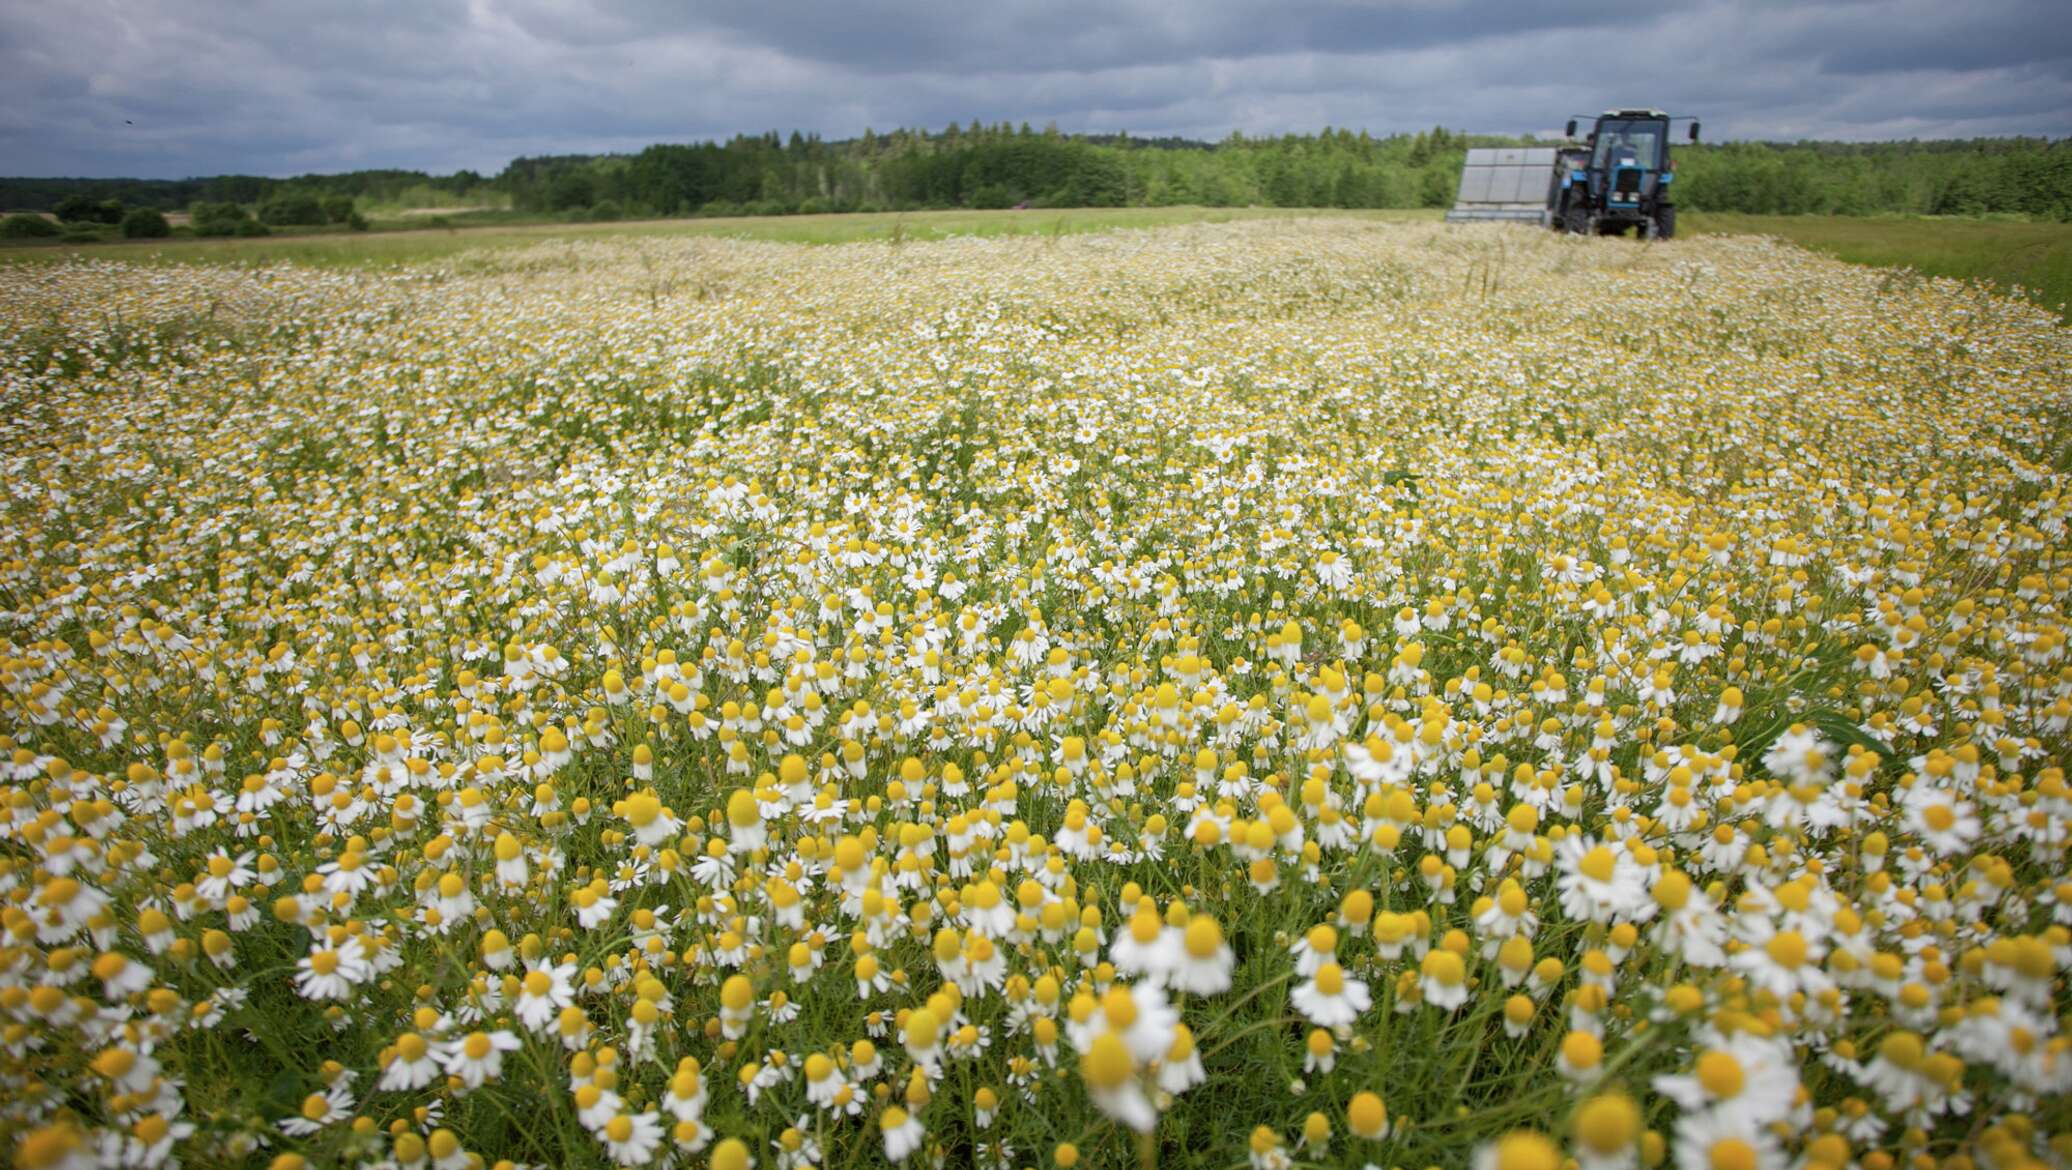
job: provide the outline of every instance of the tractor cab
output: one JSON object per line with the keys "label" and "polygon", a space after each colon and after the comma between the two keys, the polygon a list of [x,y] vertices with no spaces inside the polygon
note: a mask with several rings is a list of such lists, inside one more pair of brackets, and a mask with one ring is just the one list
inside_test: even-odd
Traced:
{"label": "tractor cab", "polygon": [[[1614,109],[1599,116],[1581,147],[1563,150],[1566,174],[1561,175],[1553,218],[1556,226],[1581,234],[1617,234],[1632,226],[1644,237],[1665,238],[1674,234],[1674,208],[1670,192],[1675,170],[1669,157],[1670,115],[1655,109]],[[1566,134],[1574,140],[1578,121],[1569,121]],[[1689,139],[1697,140],[1698,122],[1690,122]]]}

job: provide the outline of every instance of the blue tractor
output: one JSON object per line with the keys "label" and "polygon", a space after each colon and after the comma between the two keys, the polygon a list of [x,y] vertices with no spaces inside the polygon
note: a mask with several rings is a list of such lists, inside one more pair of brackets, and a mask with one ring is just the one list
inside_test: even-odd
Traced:
{"label": "blue tractor", "polygon": [[[1617,235],[1633,227],[1641,238],[1666,239],[1675,235],[1675,206],[1670,195],[1675,168],[1670,156],[1670,128],[1672,121],[1688,121],[1688,140],[1697,142],[1700,125],[1695,119],[1674,118],[1654,108],[1605,110],[1581,145],[1564,147],[1558,151],[1555,186],[1549,193],[1549,226],[1577,234]],[[1570,119],[1565,130],[1569,140],[1575,141],[1578,119]]]}

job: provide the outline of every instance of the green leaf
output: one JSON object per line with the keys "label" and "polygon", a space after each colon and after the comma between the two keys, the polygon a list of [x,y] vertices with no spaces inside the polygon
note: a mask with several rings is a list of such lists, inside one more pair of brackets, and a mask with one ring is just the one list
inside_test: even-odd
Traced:
{"label": "green leaf", "polygon": [[1829,709],[1808,711],[1800,721],[1816,728],[1827,738],[1845,747],[1854,744],[1875,752],[1888,762],[1896,757],[1889,746],[1866,732],[1858,725],[1840,712]]}

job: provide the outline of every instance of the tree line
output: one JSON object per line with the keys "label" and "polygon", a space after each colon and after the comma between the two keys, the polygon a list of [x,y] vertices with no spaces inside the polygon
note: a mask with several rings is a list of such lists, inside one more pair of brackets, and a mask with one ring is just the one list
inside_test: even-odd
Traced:
{"label": "tree line", "polygon": [[[52,210],[65,199],[172,210],[200,204],[266,207],[285,198],[389,203],[406,195],[506,202],[519,211],[583,218],[1008,207],[1177,205],[1378,208],[1444,207],[1453,201],[1464,152],[1472,146],[1528,145],[1532,140],[1469,135],[1447,129],[1383,136],[1341,129],[1274,136],[1231,135],[1221,141],[1061,134],[1056,128],[974,123],[932,131],[904,129],[836,141],[798,132],[739,135],[725,142],[657,144],[633,154],[518,157],[496,175],[383,170],[277,179],[233,175],[179,180],[101,179],[0,179],[0,209]],[[1677,148],[1678,201],[1691,210],[1784,214],[2013,214],[2072,221],[2072,147],[2064,140],[2001,138],[1863,143],[1824,142],[1702,144]]]}

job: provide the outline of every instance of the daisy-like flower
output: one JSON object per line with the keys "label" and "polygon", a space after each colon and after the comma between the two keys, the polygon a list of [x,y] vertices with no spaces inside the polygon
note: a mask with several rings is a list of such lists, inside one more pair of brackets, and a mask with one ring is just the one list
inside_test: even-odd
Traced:
{"label": "daisy-like flower", "polygon": [[1571,835],[1562,842],[1558,880],[1562,910],[1570,918],[1604,922],[1630,918],[1642,911],[1647,899],[1646,874],[1627,852],[1601,844],[1592,844],[1580,835]]}
{"label": "daisy-like flower", "polygon": [[1387,1109],[1381,1096],[1371,1091],[1362,1090],[1353,1094],[1346,1106],[1347,1127],[1354,1137],[1370,1142],[1379,1142],[1386,1139],[1392,1127]]}
{"label": "daisy-like flower", "polygon": [[1623,1093],[1609,1092],[1590,1097],[1577,1108],[1571,1128],[1573,1145],[1581,1170],[1631,1170],[1640,1161],[1638,1144],[1642,1133],[1642,1113],[1637,1103]]}
{"label": "daisy-like flower", "polygon": [[920,1148],[925,1139],[925,1131],[919,1120],[900,1107],[896,1105],[887,1108],[880,1118],[881,1135],[885,1157],[895,1164],[902,1163]]}
{"label": "daisy-like flower", "polygon": [[1226,942],[1220,925],[1210,916],[1198,913],[1191,915],[1181,935],[1178,952],[1166,977],[1167,986],[1178,992],[1197,995],[1217,995],[1231,988],[1234,953]]}
{"label": "daisy-like flower", "polygon": [[1140,1066],[1158,1060],[1171,1049],[1180,1015],[1168,1002],[1162,989],[1145,981],[1134,985],[1115,985],[1102,995],[1084,1021],[1073,1024],[1073,1044],[1084,1052],[1095,1036],[1105,1032],[1120,1036],[1128,1045],[1134,1061]]}
{"label": "daisy-like flower", "polygon": [[1721,966],[1726,960],[1724,945],[1727,934],[1727,921],[1694,886],[1689,877],[1680,871],[1669,868],[1658,878],[1652,892],[1654,924],[1650,933],[1655,942],[1666,952],[1674,953],[1685,963],[1695,967],[1710,968]]}
{"label": "daisy-like flower", "polygon": [[532,964],[520,981],[520,991],[512,1009],[528,1031],[541,1032],[554,1025],[561,1010],[573,1003],[575,966],[574,962]]}
{"label": "daisy-like flower", "polygon": [[1765,1127],[1747,1124],[1737,1117],[1705,1111],[1685,1114],[1678,1120],[1672,1142],[1678,1170],[1720,1170],[1729,1166],[1735,1170],[1775,1170],[1790,1165],[1775,1134]]}
{"label": "daisy-like flower", "polygon": [[1111,1119],[1141,1133],[1150,1133],[1157,1126],[1158,1112],[1139,1081],[1138,1065],[1127,1042],[1115,1032],[1104,1030],[1095,1035],[1085,1048],[1080,1061],[1080,1075],[1094,1104]]}
{"label": "daisy-like flower", "polygon": [[360,936],[348,936],[330,945],[317,945],[297,963],[295,982],[298,992],[305,998],[316,1000],[343,1000],[352,997],[354,987],[371,979],[375,973]]}
{"label": "daisy-like flower", "polygon": [[1132,916],[1127,925],[1110,944],[1110,957],[1118,971],[1156,981],[1166,980],[1178,966],[1180,946],[1177,931],[1167,925],[1147,899]]}
{"label": "daisy-like flower", "polygon": [[397,1038],[383,1065],[378,1087],[386,1093],[422,1089],[441,1073],[433,1043],[416,1032],[407,1032]]}
{"label": "daisy-like flower", "polygon": [[571,892],[570,899],[579,924],[586,930],[596,930],[612,919],[620,902],[608,894],[609,886],[605,879],[599,878]]}
{"label": "daisy-like flower", "polygon": [[68,1119],[25,1131],[17,1141],[13,1151],[14,1165],[25,1170],[99,1170],[110,1161],[99,1156],[85,1133]]}
{"label": "daisy-like flower", "polygon": [[1785,1118],[1792,1106],[1800,1082],[1788,1046],[1745,1033],[1738,1033],[1701,1049],[1689,1074],[1656,1076],[1652,1086],[1688,1112],[1712,1110],[1745,1128],[1759,1127]]}
{"label": "daisy-like flower", "polygon": [[1347,974],[1337,961],[1325,961],[1319,965],[1314,974],[1291,992],[1290,1001],[1303,1016],[1320,1027],[1337,1028],[1348,1026],[1372,1005],[1367,983]]}
{"label": "daisy-like flower", "polygon": [[477,1088],[501,1075],[504,1053],[517,1050],[521,1045],[519,1038],[511,1032],[499,1030],[494,1032],[476,1031],[447,1043],[442,1049],[442,1063],[448,1075],[458,1078],[469,1089]]}
{"label": "daisy-like flower", "polygon": [[685,1056],[679,1062],[668,1083],[660,1102],[661,1108],[680,1121],[701,1118],[706,1101],[706,1088],[699,1062],[695,1057]]}
{"label": "daisy-like flower", "polygon": [[1563,1162],[1560,1150],[1553,1142],[1536,1131],[1520,1130],[1507,1133],[1497,1139],[1478,1148],[1471,1163],[1474,1170],[1559,1170]]}
{"label": "daisy-like flower", "polygon": [[1803,725],[1794,724],[1763,754],[1763,764],[1770,773],[1789,785],[1824,785],[1832,774],[1835,761],[1834,747],[1816,731]]}
{"label": "daisy-like flower", "polygon": [[102,954],[95,959],[91,969],[93,976],[102,983],[104,997],[112,1001],[120,1000],[151,985],[154,976],[151,968],[120,953],[111,951]]}
{"label": "daisy-like flower", "polygon": [[1460,955],[1442,948],[1429,952],[1422,962],[1420,984],[1424,1002],[1445,1011],[1452,1011],[1466,1002],[1469,994],[1466,966]]}
{"label": "daisy-like flower", "polygon": [[1004,897],[999,885],[987,878],[973,885],[964,907],[963,918],[968,929],[994,939],[1006,938],[1014,931],[1016,920],[1016,908]]}
{"label": "daisy-like flower", "polygon": [[730,795],[727,806],[727,818],[729,829],[727,849],[734,854],[748,854],[763,848],[768,839],[761,809],[753,792],[746,789],[737,789]]}
{"label": "daisy-like flower", "polygon": [[658,1114],[652,1110],[639,1113],[621,1113],[610,1119],[597,1133],[616,1165],[625,1167],[642,1166],[651,1161],[662,1144],[664,1131]]}
{"label": "daisy-like flower", "polygon": [[1730,958],[1731,965],[1748,977],[1753,984],[1783,1001],[1797,993],[1815,996],[1833,987],[1833,983],[1819,965],[1826,946],[1796,929],[1776,930],[1764,919],[1757,919],[1750,925],[1746,940],[1749,944]]}
{"label": "daisy-like flower", "polygon": [[1322,964],[1335,959],[1339,940],[1338,930],[1329,924],[1318,924],[1301,936],[1289,949],[1295,960],[1297,975],[1312,976]]}
{"label": "daisy-like flower", "polygon": [[344,1121],[351,1116],[354,1100],[348,1087],[343,1084],[334,1084],[322,1092],[310,1094],[303,1100],[296,1116],[282,1119],[278,1124],[283,1133],[297,1137],[307,1137]]}
{"label": "daisy-like flower", "polygon": [[1941,856],[1959,855],[1968,849],[1981,833],[1981,821],[1970,801],[1958,797],[1954,792],[1920,781],[1906,792],[1904,804],[1906,825],[1919,840]]}
{"label": "daisy-like flower", "polygon": [[1193,1032],[1184,1024],[1177,1024],[1174,1031],[1174,1043],[1157,1065],[1155,1070],[1157,1089],[1167,1095],[1178,1095],[1206,1080],[1207,1073],[1200,1057]]}

